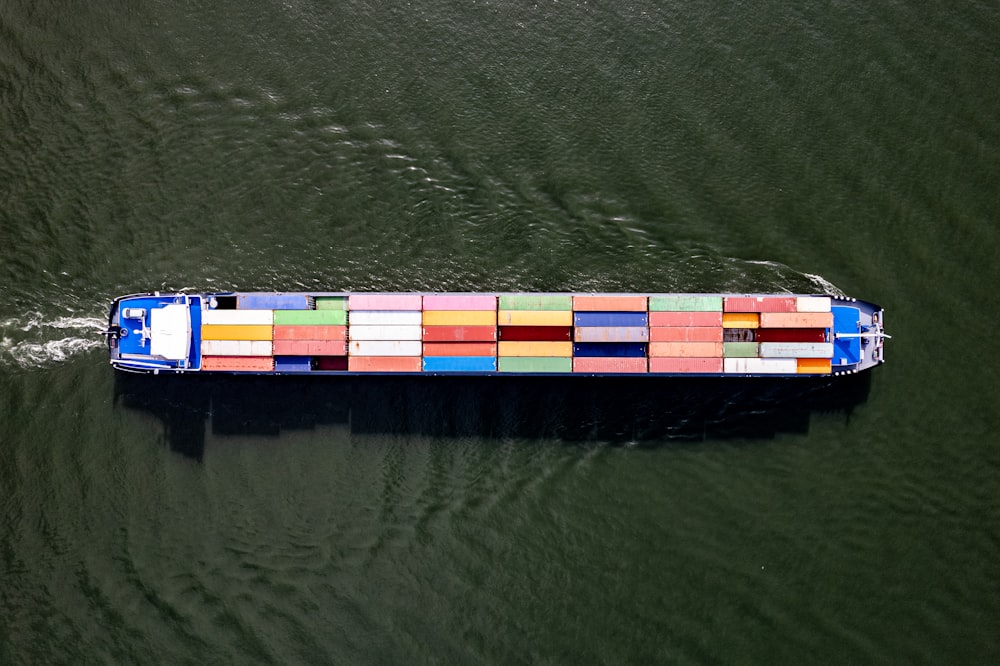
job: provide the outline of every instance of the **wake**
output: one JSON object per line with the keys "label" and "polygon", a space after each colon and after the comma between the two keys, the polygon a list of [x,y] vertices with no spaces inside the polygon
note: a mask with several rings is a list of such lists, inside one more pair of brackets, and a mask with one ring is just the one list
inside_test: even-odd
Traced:
{"label": "wake", "polygon": [[64,362],[75,356],[104,345],[104,340],[99,334],[107,325],[102,318],[73,315],[52,317],[40,312],[31,312],[21,316],[0,320],[0,367],[41,368]]}

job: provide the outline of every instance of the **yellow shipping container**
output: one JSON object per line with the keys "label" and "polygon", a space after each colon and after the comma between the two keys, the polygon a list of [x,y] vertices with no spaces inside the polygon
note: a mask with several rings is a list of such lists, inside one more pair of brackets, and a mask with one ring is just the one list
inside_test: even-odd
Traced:
{"label": "yellow shipping container", "polygon": [[505,357],[572,357],[573,347],[572,342],[538,341],[500,341],[498,345],[498,356]]}
{"label": "yellow shipping container", "polygon": [[[556,326],[573,326],[573,312],[569,310],[561,311],[521,310],[499,310],[498,315],[498,325]],[[543,356],[548,354],[537,354]]]}
{"label": "yellow shipping container", "polygon": [[723,313],[722,328],[748,328],[755,329],[760,327],[760,313],[743,313],[727,312]]}
{"label": "yellow shipping container", "polygon": [[831,359],[813,358],[802,358],[797,360],[797,373],[804,374],[829,374],[832,370]]}
{"label": "yellow shipping container", "polygon": [[223,325],[209,324],[201,326],[201,335],[203,340],[221,340],[254,341],[259,340],[268,341],[272,340],[272,326],[268,325]]}
{"label": "yellow shipping container", "polygon": [[497,319],[496,312],[491,310],[477,310],[471,311],[453,310],[449,311],[439,310],[425,310],[423,314],[423,326],[489,326],[496,325]]}

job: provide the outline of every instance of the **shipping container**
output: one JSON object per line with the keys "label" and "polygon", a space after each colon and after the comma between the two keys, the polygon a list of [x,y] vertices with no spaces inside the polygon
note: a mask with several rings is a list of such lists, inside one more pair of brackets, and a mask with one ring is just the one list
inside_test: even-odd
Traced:
{"label": "shipping container", "polygon": [[371,310],[367,311],[350,311],[349,316],[349,326],[372,326],[403,325],[407,326],[422,325],[423,313],[418,311],[392,311]]}
{"label": "shipping container", "polygon": [[544,326],[573,326],[573,312],[569,310],[558,311],[552,310],[499,310],[498,315],[498,324],[503,325]]}
{"label": "shipping container", "polygon": [[647,373],[647,359],[643,357],[573,357],[573,371],[577,373]]}
{"label": "shipping container", "polygon": [[347,340],[347,326],[275,326],[273,330],[273,340]]}
{"label": "shipping container", "polygon": [[350,355],[348,359],[348,371],[353,372],[389,372],[416,373],[422,371],[422,358],[418,356],[405,357],[381,356],[360,356]]}
{"label": "shipping container", "polygon": [[475,310],[480,311],[484,310],[496,312],[497,306],[497,296],[489,294],[429,294],[423,296],[423,307],[424,311],[437,310]]}
{"label": "shipping container", "polygon": [[201,340],[272,340],[272,326],[268,325],[203,325],[201,328]]}
{"label": "shipping container", "polygon": [[378,357],[379,356],[396,356],[401,357],[420,356],[422,352],[422,343],[418,341],[353,340],[348,343],[350,355]]}
{"label": "shipping container", "polygon": [[723,315],[721,312],[702,312],[698,311],[688,312],[649,312],[649,327],[722,327]]}
{"label": "shipping container", "polygon": [[758,357],[758,344],[755,342],[725,342],[723,346],[723,357],[734,357],[751,358]]}
{"label": "shipping container", "polygon": [[315,309],[320,310],[344,310],[348,309],[348,301],[347,297],[315,297]]}
{"label": "shipping container", "polygon": [[725,358],[723,362],[723,371],[727,373],[766,374],[797,374],[797,359],[767,358]]}
{"label": "shipping container", "polygon": [[[689,295],[668,294],[664,295],[649,295],[649,312],[665,311],[682,312],[722,312],[722,296],[708,295]],[[685,325],[683,324],[669,324],[673,325]]]}
{"label": "shipping container", "polygon": [[757,297],[725,297],[723,308],[724,312],[744,313],[749,312],[795,312],[797,305],[796,297],[755,296]]}
{"label": "shipping container", "polygon": [[273,314],[273,325],[294,325],[317,326],[321,325],[332,326],[342,326],[346,324],[348,315],[346,311],[339,310],[276,310]]}
{"label": "shipping container", "polygon": [[578,342],[647,342],[649,338],[649,329],[645,327],[620,327],[587,326],[574,328],[573,339]]}
{"label": "shipping container", "polygon": [[273,354],[271,341],[231,340],[204,340],[201,344],[201,354],[211,356],[265,356]]}
{"label": "shipping container", "polygon": [[760,319],[761,315],[757,313],[723,313],[722,324],[723,328],[746,328],[755,329],[760,327]]}
{"label": "shipping container", "polygon": [[569,342],[535,341],[500,341],[498,345],[498,356],[546,357],[571,357],[573,353],[573,344]]}
{"label": "shipping container", "polygon": [[314,357],[313,361],[316,370],[333,371],[348,371],[348,357],[344,355],[342,356],[330,356]]}
{"label": "shipping container", "polygon": [[775,328],[771,329],[761,328],[756,331],[756,338],[758,342],[825,342],[827,337],[826,330],[822,328]]}
{"label": "shipping container", "polygon": [[408,311],[422,311],[422,296],[418,294],[350,294],[348,298],[348,306],[351,311],[360,310],[373,310],[390,311],[395,310]]}
{"label": "shipping container", "polygon": [[831,312],[832,302],[831,297],[825,296],[812,296],[810,297],[798,297],[796,309],[799,312]]}
{"label": "shipping container", "polygon": [[832,364],[830,359],[810,358],[797,359],[797,372],[800,374],[829,374],[832,370]]}
{"label": "shipping container", "polygon": [[568,294],[503,294],[499,295],[499,302],[498,309],[503,310],[538,310],[545,311],[572,310],[572,295]]}
{"label": "shipping container", "polygon": [[274,368],[275,372],[307,372],[312,370],[311,357],[295,356],[275,356],[274,360],[276,364]]}
{"label": "shipping container", "polygon": [[649,362],[649,373],[721,373],[723,369],[723,358],[686,358],[664,357],[650,357]]}
{"label": "shipping container", "polygon": [[425,310],[422,314],[422,322],[424,326],[483,326],[496,325],[497,316],[495,311],[479,310]]}
{"label": "shipping container", "polygon": [[206,309],[201,312],[201,323],[213,325],[273,325],[273,310],[240,310],[230,309],[214,310]]}
{"label": "shipping container", "polygon": [[302,310],[311,308],[307,294],[255,293],[241,293],[237,295],[237,309],[258,310]]}
{"label": "shipping container", "polygon": [[639,295],[573,295],[572,300],[573,311],[634,311],[646,313],[647,308],[647,297]]}
{"label": "shipping container", "polygon": [[295,340],[276,340],[273,344],[273,355],[300,356],[338,356],[347,354],[347,343],[343,341],[296,340]]}
{"label": "shipping container", "polygon": [[419,325],[400,326],[396,325],[374,326],[352,324],[348,329],[348,336],[350,340],[380,341],[420,341],[423,336],[423,327]]}
{"label": "shipping container", "polygon": [[593,326],[598,327],[648,327],[648,314],[644,312],[576,312],[574,316],[574,326],[579,327]]}
{"label": "shipping container", "polygon": [[723,330],[721,324],[717,327],[649,327],[649,340],[655,342],[723,342]]}
{"label": "shipping container", "polygon": [[647,357],[647,344],[638,342],[583,342],[573,344],[572,352],[574,357]]}
{"label": "shipping container", "polygon": [[761,314],[760,324],[762,328],[830,328],[833,324],[833,312],[821,313],[792,313],[765,313]]}
{"label": "shipping container", "polygon": [[482,341],[497,341],[497,326],[432,326],[423,328],[423,341],[428,342],[454,342],[467,341],[471,342]]}
{"label": "shipping container", "polygon": [[573,336],[573,327],[569,326],[501,326],[498,330],[498,339],[502,341],[571,341]]}
{"label": "shipping container", "polygon": [[497,371],[497,359],[493,356],[424,356],[423,361],[423,371],[428,372],[484,372]]}
{"label": "shipping container", "polygon": [[833,354],[833,343],[806,343],[784,342],[762,342],[760,346],[760,356],[764,358],[831,358]]}
{"label": "shipping container", "polygon": [[573,358],[569,357],[560,358],[546,357],[498,357],[498,371],[503,372],[526,373],[572,373]]}
{"label": "shipping container", "polygon": [[237,371],[266,372],[274,370],[274,360],[272,356],[255,357],[233,356],[203,356],[201,362],[201,371]]}
{"label": "shipping container", "polygon": [[489,342],[454,342],[450,343],[434,342],[425,342],[423,346],[423,354],[425,357],[432,356],[497,356],[497,344]]}
{"label": "shipping container", "polygon": [[650,342],[649,347],[649,357],[658,357],[699,358],[718,357],[723,356],[723,343],[719,342]]}

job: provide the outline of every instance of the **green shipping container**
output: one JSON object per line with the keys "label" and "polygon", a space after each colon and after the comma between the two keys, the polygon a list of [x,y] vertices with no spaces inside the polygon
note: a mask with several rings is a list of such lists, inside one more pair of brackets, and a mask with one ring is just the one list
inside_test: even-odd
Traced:
{"label": "green shipping container", "polygon": [[572,294],[547,295],[543,294],[504,294],[499,297],[499,310],[534,310],[557,311],[569,311],[573,310],[572,301]]}
{"label": "green shipping container", "polygon": [[754,342],[725,342],[723,352],[724,357],[731,358],[754,358],[758,357],[758,343]]}
{"label": "green shipping container", "polygon": [[721,296],[673,295],[649,296],[649,311],[670,311],[699,312],[704,311],[721,312],[723,308],[723,300]]}
{"label": "green shipping container", "polygon": [[338,325],[342,326],[347,324],[347,312],[343,310],[274,310],[274,325]]}
{"label": "green shipping container", "polygon": [[572,359],[568,357],[563,358],[545,357],[498,357],[498,368],[499,372],[546,373],[572,373]]}
{"label": "green shipping container", "polygon": [[317,310],[348,310],[348,301],[346,297],[316,297],[315,301]]}

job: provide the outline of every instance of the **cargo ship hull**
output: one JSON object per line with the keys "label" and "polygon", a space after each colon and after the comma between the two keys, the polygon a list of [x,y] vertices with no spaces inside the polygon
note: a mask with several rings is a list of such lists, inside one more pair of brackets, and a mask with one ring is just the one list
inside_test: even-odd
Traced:
{"label": "cargo ship hull", "polygon": [[153,292],[119,297],[110,305],[107,335],[111,366],[124,371],[151,373],[322,375],[613,376],[720,376],[725,377],[828,376],[858,373],[885,362],[884,309],[857,299],[805,294],[684,294],[241,292],[190,294]]}

